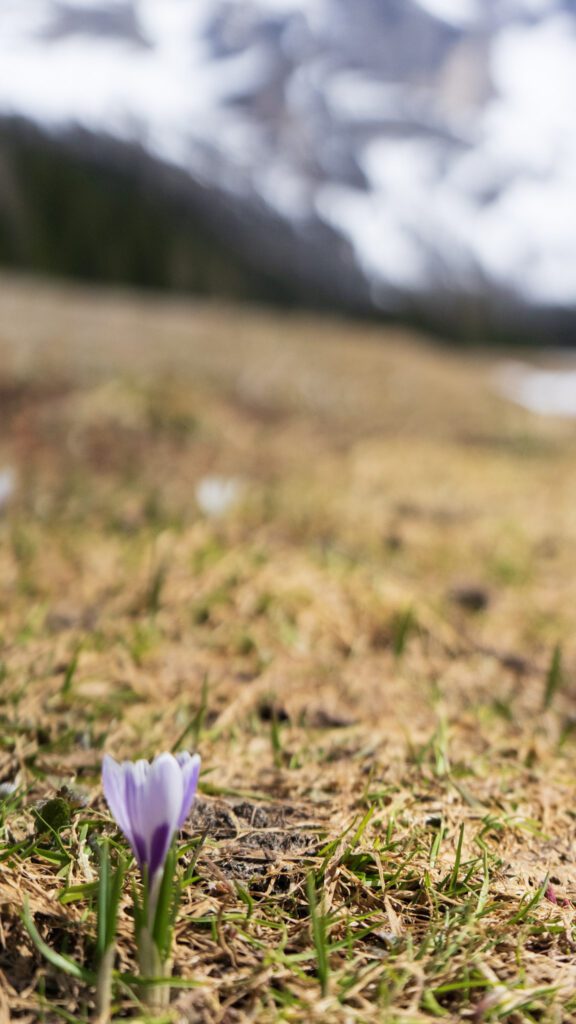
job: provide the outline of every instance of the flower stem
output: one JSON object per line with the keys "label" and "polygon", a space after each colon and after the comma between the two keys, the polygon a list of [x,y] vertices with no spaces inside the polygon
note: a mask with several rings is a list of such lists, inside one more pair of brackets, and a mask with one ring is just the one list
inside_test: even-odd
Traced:
{"label": "flower stem", "polygon": [[[171,959],[163,963],[149,928],[144,926],[138,933],[138,958],[141,975],[145,978],[152,979],[161,979],[170,977],[172,964]],[[170,995],[170,986],[166,984],[151,984],[142,985],[141,993],[143,1002],[151,1009],[157,1011],[164,1009],[169,1005]]]}
{"label": "flower stem", "polygon": [[102,957],[99,964],[96,985],[96,1024],[108,1024],[110,1018],[112,991],[113,966],[115,953],[115,945],[111,944]]}

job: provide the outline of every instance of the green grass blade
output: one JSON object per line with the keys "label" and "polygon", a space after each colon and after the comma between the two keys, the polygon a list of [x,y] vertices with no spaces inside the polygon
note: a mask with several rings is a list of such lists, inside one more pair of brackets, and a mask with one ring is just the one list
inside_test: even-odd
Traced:
{"label": "green grass blade", "polygon": [[454,866],[450,878],[449,887],[449,891],[453,892],[457,885],[462,856],[462,852],[464,832],[464,823],[461,823],[456,851]]}
{"label": "green grass blade", "polygon": [[107,948],[109,893],[110,861],[108,842],[105,840],[101,843],[100,850],[100,875],[98,891],[97,912],[97,953],[98,961],[102,960]]}
{"label": "green grass blade", "polygon": [[329,965],[325,917],[318,905],[316,891],[316,882],[314,872],[309,872],[306,883],[313,942],[315,949],[317,964],[317,971],[323,997],[327,994],[329,978]]}
{"label": "green grass blade", "polygon": [[22,920],[34,944],[38,950],[51,965],[70,976],[89,984],[94,984],[95,976],[84,968],[73,959],[58,953],[44,942],[37,929],[30,911],[28,900],[25,898],[22,914]]}
{"label": "green grass blade", "polygon": [[109,885],[109,891],[107,915],[106,946],[107,950],[112,944],[116,936],[118,917],[118,913],[124,879],[126,871],[126,860],[122,854],[118,854],[118,863]]}
{"label": "green grass blade", "polygon": [[170,850],[166,859],[161,883],[158,898],[152,931],[152,939],[163,961],[167,958],[170,952],[172,936],[172,929],[175,913],[179,899],[179,885],[175,876],[177,859],[174,844]]}
{"label": "green grass blade", "polygon": [[61,696],[65,697],[70,695],[76,673],[83,644],[79,643],[76,647],[71,657],[67,667],[61,689]]}
{"label": "green grass blade", "polygon": [[558,642],[555,647],[552,656],[551,662],[547,673],[543,701],[543,710],[549,710],[552,705],[554,698],[562,683],[563,679],[562,648]]}

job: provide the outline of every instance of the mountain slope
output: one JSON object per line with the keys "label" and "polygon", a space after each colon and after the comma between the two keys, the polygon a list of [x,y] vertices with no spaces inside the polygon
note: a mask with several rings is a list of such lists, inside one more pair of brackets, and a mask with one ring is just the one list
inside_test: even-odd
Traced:
{"label": "mountain slope", "polygon": [[320,291],[349,305],[395,309],[487,311],[492,318],[537,311],[547,315],[576,308],[576,145],[571,98],[576,92],[576,4],[571,0],[510,0],[506,3],[445,0],[355,0],[353,15],[348,0],[161,0],[27,0],[7,0],[0,11],[0,114],[26,118],[59,139],[81,130],[95,135],[104,153],[109,139],[140,148],[161,170],[177,170],[179,186],[244,257],[304,291]]}

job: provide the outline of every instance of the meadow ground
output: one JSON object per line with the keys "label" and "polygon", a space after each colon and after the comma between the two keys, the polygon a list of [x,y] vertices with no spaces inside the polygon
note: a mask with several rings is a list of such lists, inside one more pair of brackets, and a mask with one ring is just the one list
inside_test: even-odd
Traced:
{"label": "meadow ground", "polygon": [[[95,838],[118,835],[103,801],[99,776],[103,751],[124,759],[187,746],[203,754],[201,792],[183,837],[182,869],[188,877],[176,937],[174,988],[169,1020],[232,1024],[464,1021],[561,1022],[576,1020],[575,728],[576,426],[537,418],[491,396],[490,357],[456,353],[398,330],[302,317],[70,290],[6,279],[0,280],[0,464],[16,473],[16,489],[0,520],[1,681],[0,690],[0,1020],[85,1022],[93,1017],[92,989],[49,965],[32,943],[20,916],[25,897],[42,939],[90,968],[94,944]],[[128,886],[119,931],[115,1019],[144,1016],[128,977],[134,968]],[[199,482],[213,477],[237,480],[237,502],[219,517],[202,512],[196,497]]]}

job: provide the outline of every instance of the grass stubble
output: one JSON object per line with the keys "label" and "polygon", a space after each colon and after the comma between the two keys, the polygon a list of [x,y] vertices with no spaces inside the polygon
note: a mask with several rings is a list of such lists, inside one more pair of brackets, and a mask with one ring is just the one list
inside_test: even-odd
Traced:
{"label": "grass stubble", "polygon": [[[182,747],[201,750],[203,761],[200,795],[180,847],[184,897],[176,932],[175,985],[169,1020],[207,1022],[377,1022],[461,1021],[560,1022],[576,1020],[574,611],[576,586],[576,433],[570,424],[541,421],[492,398],[486,385],[490,360],[458,355],[398,332],[318,320],[82,293],[5,280],[0,287],[3,422],[0,457],[18,473],[18,491],[0,521],[0,1020],[81,1022],[93,1018],[92,988],[57,970],[37,952],[21,919],[25,900],[43,942],[91,967],[94,957],[98,837],[120,842],[103,804],[99,772],[104,749],[121,759]],[[114,1019],[144,1019],[136,991],[128,888],[119,919]],[[241,499],[221,517],[205,517],[194,500],[196,486],[207,474],[242,479]]]}

